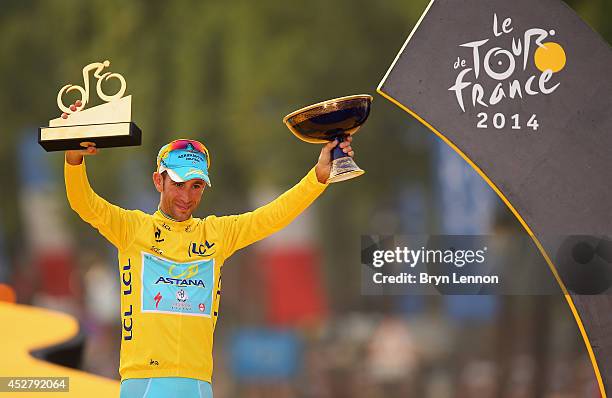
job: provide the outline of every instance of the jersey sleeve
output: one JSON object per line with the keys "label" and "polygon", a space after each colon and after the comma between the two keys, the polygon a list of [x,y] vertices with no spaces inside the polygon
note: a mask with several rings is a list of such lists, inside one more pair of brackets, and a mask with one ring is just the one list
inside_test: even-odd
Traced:
{"label": "jersey sleeve", "polygon": [[70,165],[65,161],[64,168],[66,191],[70,206],[82,219],[94,227],[118,249],[125,249],[132,243],[138,230],[142,225],[146,215],[140,211],[123,209],[110,203],[96,194],[91,187],[88,180],[86,171],[85,160],[79,165]]}
{"label": "jersey sleeve", "polygon": [[313,167],[300,182],[271,202],[253,211],[238,215],[225,216],[216,218],[221,233],[222,247],[225,258],[231,256],[234,252],[268,236],[285,227],[310,205],[325,189],[328,184],[319,183]]}

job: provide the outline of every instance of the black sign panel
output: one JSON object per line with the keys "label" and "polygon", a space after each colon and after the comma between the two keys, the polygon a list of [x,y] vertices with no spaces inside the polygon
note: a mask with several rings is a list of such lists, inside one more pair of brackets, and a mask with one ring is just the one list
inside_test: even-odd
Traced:
{"label": "black sign panel", "polygon": [[[425,124],[466,159],[495,190],[511,209],[539,246],[561,288],[569,293],[568,300],[586,342],[601,389],[612,381],[612,277],[612,260],[610,253],[612,229],[612,52],[609,45],[560,0],[433,0],[380,84],[379,92]],[[547,237],[568,234],[577,235],[570,239],[558,240]]]}

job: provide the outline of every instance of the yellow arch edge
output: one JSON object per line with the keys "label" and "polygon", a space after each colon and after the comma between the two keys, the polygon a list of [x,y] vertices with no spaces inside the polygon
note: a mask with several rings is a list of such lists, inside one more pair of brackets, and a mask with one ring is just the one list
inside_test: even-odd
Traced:
{"label": "yellow arch edge", "polygon": [[596,377],[602,398],[607,398],[600,371],[589,339],[579,314],[567,289],[560,277],[556,268],[542,245],[536,237],[531,229],[522,217],[505,196],[499,189],[477,165],[450,140],[417,114],[381,90],[382,83],[377,89],[378,93],[408,113],[429,129],[447,144],[457,153],[479,174],[504,202],[518,220],[534,242],[545,259],[549,267],[561,289],[574,317],[580,331],[588,352]]}

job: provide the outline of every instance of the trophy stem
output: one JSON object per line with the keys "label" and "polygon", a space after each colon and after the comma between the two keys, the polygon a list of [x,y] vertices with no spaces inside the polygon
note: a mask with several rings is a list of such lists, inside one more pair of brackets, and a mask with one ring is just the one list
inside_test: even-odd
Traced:
{"label": "trophy stem", "polygon": [[348,154],[344,153],[340,147],[340,143],[343,142],[348,135],[344,134],[335,137],[339,142],[337,146],[332,149],[332,168],[328,179],[328,183],[334,183],[350,179],[361,175],[365,173],[353,160]]}
{"label": "trophy stem", "polygon": [[344,153],[340,147],[340,144],[345,140],[347,136],[345,134],[341,134],[336,137],[337,142],[338,140],[338,145],[335,146],[332,150],[332,160],[335,160],[343,157],[347,157],[349,155],[345,153]]}

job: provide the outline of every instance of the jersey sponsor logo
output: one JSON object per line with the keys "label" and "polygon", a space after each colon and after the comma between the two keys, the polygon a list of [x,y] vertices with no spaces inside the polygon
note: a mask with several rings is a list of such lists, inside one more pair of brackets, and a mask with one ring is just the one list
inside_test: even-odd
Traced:
{"label": "jersey sponsor logo", "polygon": [[163,251],[159,248],[153,245],[152,245],[150,249],[152,251],[160,255],[164,254],[163,253]]}
{"label": "jersey sponsor logo", "polygon": [[206,287],[204,281],[200,279],[187,280],[185,279],[172,278],[160,276],[155,283],[156,285],[161,283],[165,285],[188,286],[194,286],[204,288]]}
{"label": "jersey sponsor logo", "polygon": [[[194,229],[194,225],[192,224],[190,224],[186,226],[184,230],[186,231],[184,232],[192,232]],[[195,228],[196,228],[200,225],[201,221],[199,218],[195,224]]]}
{"label": "jersey sponsor logo", "polygon": [[214,273],[214,259],[205,259],[183,263],[156,256],[147,252],[142,252],[142,281],[141,298],[142,312],[200,316],[211,317],[211,310],[213,301]]}
{"label": "jersey sponsor logo", "polygon": [[156,242],[160,243],[164,241],[164,238],[161,238],[161,229],[158,227],[154,227],[154,234],[155,242]]}
{"label": "jersey sponsor logo", "polygon": [[193,255],[201,257],[209,257],[215,254],[217,250],[212,250],[216,243],[209,243],[207,240],[203,243],[190,242],[188,249],[188,254],[190,258]]}
{"label": "jersey sponsor logo", "polygon": [[171,309],[175,311],[173,312],[189,312],[194,311],[189,303],[179,302],[177,302],[172,304]]}
{"label": "jersey sponsor logo", "polygon": [[181,272],[179,269],[175,274],[175,269],[178,268],[176,264],[171,265],[169,269],[168,270],[168,274],[173,278],[184,279],[188,279],[195,275],[197,275],[199,271],[198,269],[198,265],[197,263],[195,264],[189,265],[186,269]]}
{"label": "jersey sponsor logo", "polygon": [[176,294],[176,299],[179,301],[184,302],[188,300],[188,295],[185,291],[184,289],[179,289]]}
{"label": "jersey sponsor logo", "polygon": [[184,289],[179,289],[176,294],[176,298],[177,302],[173,303],[172,308],[176,310],[182,310],[191,311],[192,309],[191,305],[192,304],[188,303],[189,298],[188,295]]}
{"label": "jersey sponsor logo", "polygon": [[130,295],[132,292],[132,287],[131,280],[132,282],[131,266],[131,262],[129,258],[128,260],[128,264],[123,266],[122,269],[122,281],[124,289],[123,290],[123,294],[126,295]]}
{"label": "jersey sponsor logo", "polygon": [[131,304],[130,304],[128,310],[124,312],[124,318],[122,323],[123,329],[123,339],[127,341],[132,340],[133,334],[132,335],[133,325],[133,308]]}
{"label": "jersey sponsor logo", "polygon": [[[122,328],[122,333],[123,339],[127,341],[132,340],[133,320],[132,316],[133,312],[132,305],[130,304],[123,313]],[[123,295],[132,295],[132,283],[131,262],[128,258],[128,264],[122,267],[122,274],[121,276],[123,288],[122,289]]]}
{"label": "jersey sponsor logo", "polygon": [[159,303],[161,300],[163,296],[162,296],[159,291],[154,298],[155,302],[156,310],[158,307]]}

